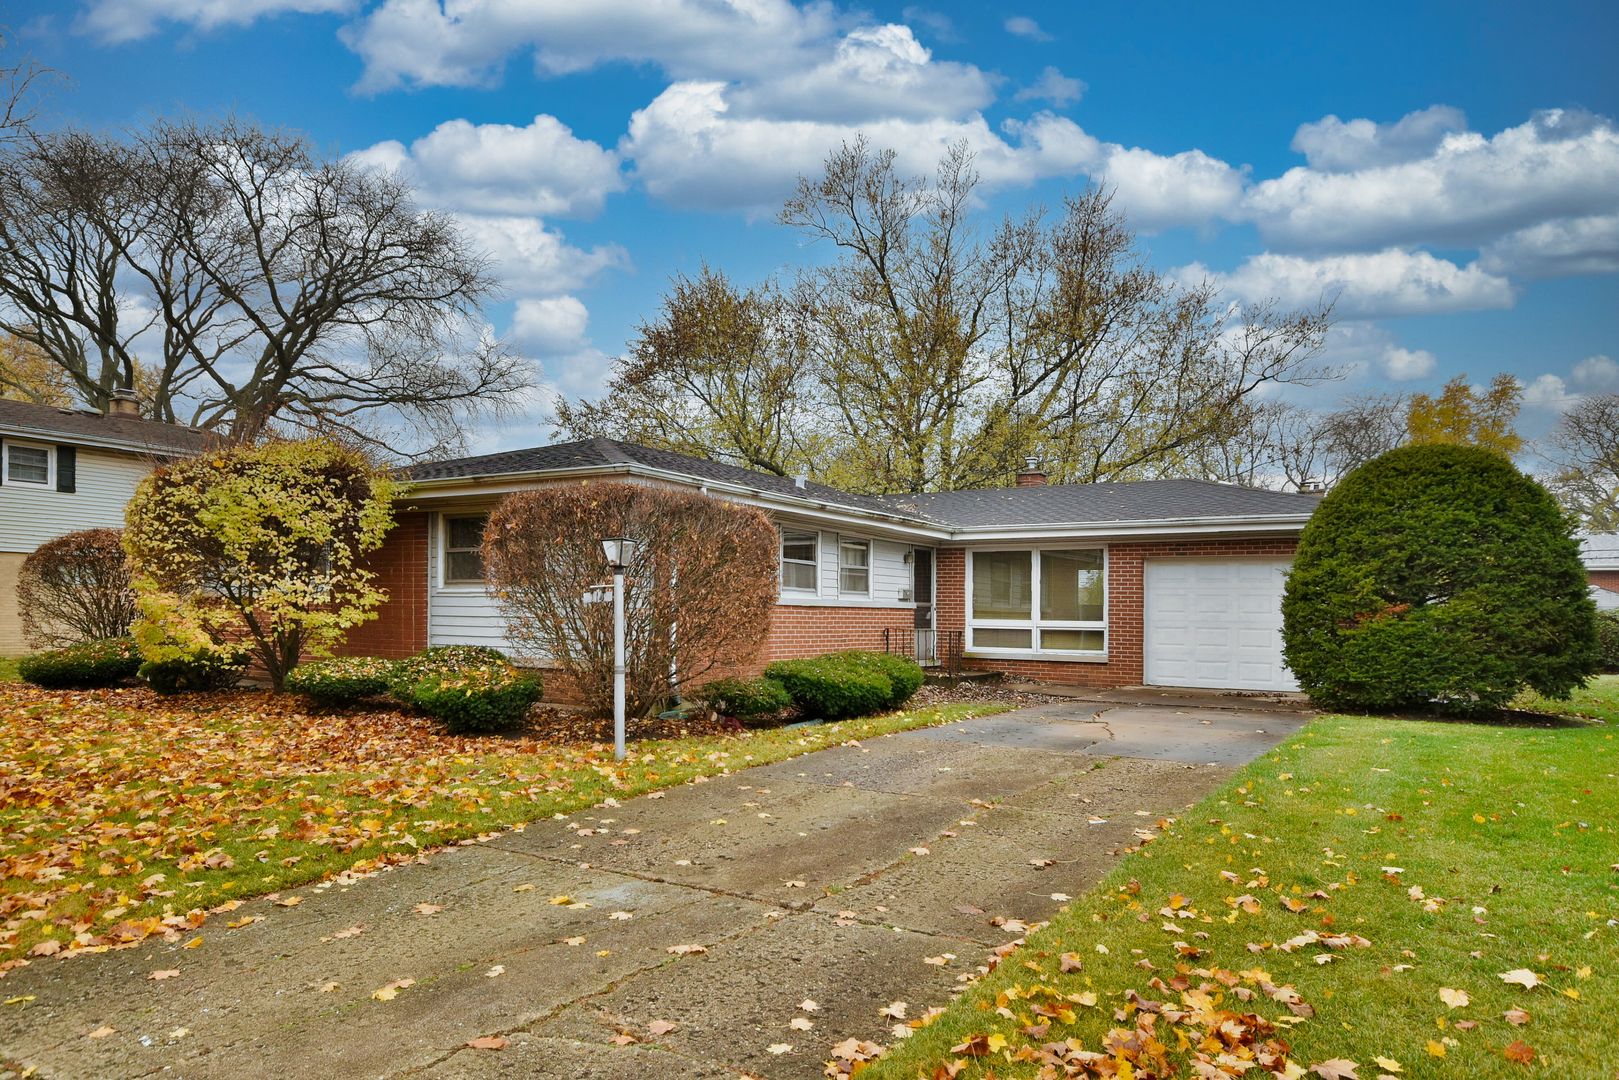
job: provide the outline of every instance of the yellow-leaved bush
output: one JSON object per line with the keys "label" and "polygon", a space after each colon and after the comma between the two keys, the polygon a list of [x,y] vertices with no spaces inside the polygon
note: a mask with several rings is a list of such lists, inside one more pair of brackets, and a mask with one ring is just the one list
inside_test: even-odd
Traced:
{"label": "yellow-leaved bush", "polygon": [[327,656],[351,628],[372,618],[386,596],[364,565],[366,555],[380,547],[393,522],[394,481],[358,451],[324,438],[218,449],[156,470],[142,482],[128,508],[124,544],[131,561],[139,615],[133,630],[144,659],[153,664],[184,664],[247,649],[261,662],[276,689],[303,655]]}

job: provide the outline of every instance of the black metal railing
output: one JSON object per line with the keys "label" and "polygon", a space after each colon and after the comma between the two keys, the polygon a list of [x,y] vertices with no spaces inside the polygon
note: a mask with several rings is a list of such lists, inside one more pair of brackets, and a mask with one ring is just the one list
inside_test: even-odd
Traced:
{"label": "black metal railing", "polygon": [[925,667],[954,681],[960,677],[963,669],[964,633],[958,630],[941,631],[928,628],[897,627],[883,629],[883,648],[885,652],[908,657]]}

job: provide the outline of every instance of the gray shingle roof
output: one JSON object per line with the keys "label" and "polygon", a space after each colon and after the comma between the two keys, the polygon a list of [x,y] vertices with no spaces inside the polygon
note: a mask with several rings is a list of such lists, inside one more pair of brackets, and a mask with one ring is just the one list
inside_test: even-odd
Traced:
{"label": "gray shingle roof", "polygon": [[1611,533],[1583,533],[1580,537],[1582,548],[1582,558],[1587,566],[1601,565],[1605,566],[1614,565],[1619,566],[1619,534]]}
{"label": "gray shingle roof", "polygon": [[921,513],[959,528],[1185,520],[1194,518],[1265,517],[1311,514],[1319,503],[1319,496],[1263,490],[1194,479],[1169,479],[1144,481],[983,489],[888,497],[894,506]]}
{"label": "gray shingle roof", "polygon": [[803,499],[890,516],[908,516],[884,498],[857,494],[811,482],[799,489],[794,479],[697,457],[606,438],[591,439],[424,464],[407,469],[404,475],[413,480],[434,480],[629,465],[676,473],[703,480],[739,485],[787,497]]}
{"label": "gray shingle roof", "polygon": [[718,462],[615,440],[598,438],[419,465],[405,471],[408,478],[427,481],[628,465],[650,468],[859,511],[913,519],[919,523],[959,528],[1000,527],[1185,520],[1201,518],[1268,517],[1311,514],[1319,503],[1319,496],[1276,492],[1198,480],[1173,480],[988,489],[901,496],[864,496],[813,483],[798,489],[794,480]]}
{"label": "gray shingle roof", "polygon": [[0,398],[0,433],[22,434],[71,443],[77,439],[102,444],[115,444],[134,451],[145,451],[168,455],[194,453],[208,444],[214,436],[200,429],[130,417],[108,416],[92,411],[66,409]]}

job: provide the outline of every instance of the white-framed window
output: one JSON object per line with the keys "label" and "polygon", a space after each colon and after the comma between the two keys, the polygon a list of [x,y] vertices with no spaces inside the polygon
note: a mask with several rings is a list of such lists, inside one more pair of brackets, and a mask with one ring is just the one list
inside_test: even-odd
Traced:
{"label": "white-framed window", "polygon": [[785,528],[781,531],[780,564],[780,578],[781,590],[784,594],[805,595],[817,595],[819,591],[819,535],[816,531]]}
{"label": "white-framed window", "polygon": [[488,514],[466,514],[462,515],[445,515],[443,519],[443,580],[445,585],[466,584],[484,584],[485,576],[481,547],[484,531],[488,518]]}
{"label": "white-framed window", "polygon": [[969,554],[968,595],[969,648],[978,651],[1104,657],[1107,647],[1106,548],[1053,547],[1043,548],[974,551]]}
{"label": "white-framed window", "polygon": [[870,542],[866,540],[839,537],[839,596],[870,596]]}
{"label": "white-framed window", "polygon": [[17,441],[8,437],[0,445],[0,464],[6,485],[52,489],[56,482],[56,450],[52,445]]}

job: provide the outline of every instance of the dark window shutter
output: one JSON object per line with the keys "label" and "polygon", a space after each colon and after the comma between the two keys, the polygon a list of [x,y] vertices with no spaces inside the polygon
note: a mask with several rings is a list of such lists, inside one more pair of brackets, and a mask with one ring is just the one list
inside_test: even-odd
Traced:
{"label": "dark window shutter", "polygon": [[59,492],[72,493],[76,491],[76,448],[72,446],[58,445],[56,449],[56,455],[57,479],[56,488]]}
{"label": "dark window shutter", "polygon": [[[4,459],[3,449],[4,445],[4,440],[0,438],[0,463],[3,463]],[[4,484],[4,468],[0,466],[0,484]]]}

